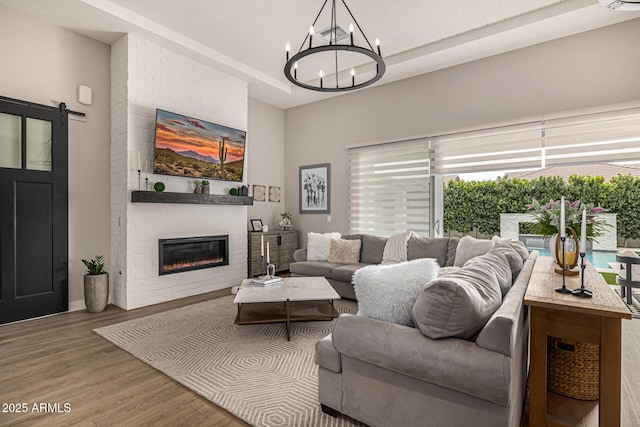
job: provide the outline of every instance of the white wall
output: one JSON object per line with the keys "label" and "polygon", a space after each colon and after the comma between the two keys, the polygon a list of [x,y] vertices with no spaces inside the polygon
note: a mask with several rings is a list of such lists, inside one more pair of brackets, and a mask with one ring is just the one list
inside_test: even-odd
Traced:
{"label": "white wall", "polygon": [[[156,109],[158,108],[238,129],[248,129],[247,83],[134,35],[128,35],[115,42],[112,49],[112,189],[112,255],[114,262],[114,272],[112,276],[114,303],[123,308],[130,309],[238,285],[247,273],[247,206],[130,203],[131,191],[138,189],[137,157],[140,152],[143,170],[148,160],[150,189],[157,180],[166,183],[166,192],[193,192],[193,179],[151,174]],[[229,234],[229,265],[162,276],[158,274],[158,239],[201,236]],[[211,180],[211,194],[227,194],[230,188],[242,184]],[[251,143],[247,142],[247,151],[251,151]]]}
{"label": "white wall", "polygon": [[[80,260],[99,254],[106,255],[107,269],[111,272],[109,255],[110,241],[109,223],[110,185],[110,120],[109,116],[110,100],[110,75],[109,70],[110,46],[22,14],[0,5],[0,59],[0,95],[55,106],[64,101],[68,108],[87,113],[86,121],[78,121],[70,117],[69,126],[69,293],[70,309],[83,308],[83,277],[86,269]],[[77,103],[78,84],[93,88],[93,105],[87,106]]]}
{"label": "white wall", "polygon": [[247,136],[251,149],[248,154],[249,182],[252,186],[256,184],[265,186],[268,192],[270,186],[281,187],[281,202],[269,202],[268,194],[264,202],[254,201],[254,205],[248,208],[248,219],[261,219],[263,223],[268,225],[271,230],[275,230],[278,223],[281,219],[280,214],[285,212],[285,187],[284,172],[285,168],[284,145],[284,111],[279,108],[269,105],[249,97],[249,125]]}
{"label": "white wall", "polygon": [[[294,220],[302,231],[348,231],[348,170],[346,146],[366,142],[377,142],[429,135],[469,127],[481,127],[488,124],[544,114],[640,100],[640,57],[637,53],[637,42],[640,31],[639,19],[530,47],[320,102],[285,110],[285,155],[286,209],[294,213]],[[297,182],[299,165],[331,163],[332,167],[332,223],[327,222],[327,215],[297,214],[299,200]]]}

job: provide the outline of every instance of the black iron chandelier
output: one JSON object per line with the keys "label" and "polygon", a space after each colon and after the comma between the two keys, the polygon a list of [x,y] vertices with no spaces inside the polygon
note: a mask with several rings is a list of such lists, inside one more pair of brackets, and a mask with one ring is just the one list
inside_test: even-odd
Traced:
{"label": "black iron chandelier", "polygon": [[[288,80],[300,87],[311,90],[323,92],[343,92],[362,88],[370,85],[379,80],[385,74],[386,66],[381,56],[380,43],[378,39],[375,40],[376,49],[374,49],[344,0],[340,0],[353,21],[349,27],[349,35],[337,24],[336,0],[331,1],[331,20],[329,28],[320,32],[324,37],[328,36],[329,43],[325,45],[313,45],[316,24],[329,0],[325,0],[310,28],[297,53],[290,57],[290,43],[286,44],[286,63],[284,69],[284,73]],[[340,83],[339,61],[343,60],[340,55],[346,52],[365,56],[375,61],[375,76],[360,82],[353,66],[350,72],[351,80],[342,79]],[[299,80],[298,73],[303,67],[303,58],[309,58],[315,54],[315,58],[321,58],[324,53],[329,53],[332,58],[323,58],[330,61],[325,68],[334,72],[335,82],[326,78],[322,67],[320,67],[316,78],[312,78],[306,81]],[[362,47],[354,44],[354,23],[368,47]],[[349,39],[348,43],[338,43],[343,40]],[[348,60],[342,63],[348,65]],[[309,68],[316,66],[312,63]]]}

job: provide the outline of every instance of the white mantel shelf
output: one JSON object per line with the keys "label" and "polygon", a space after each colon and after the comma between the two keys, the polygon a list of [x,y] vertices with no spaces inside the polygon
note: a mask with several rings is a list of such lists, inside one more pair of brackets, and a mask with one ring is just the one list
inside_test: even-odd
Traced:
{"label": "white mantel shelf", "polygon": [[134,203],[161,203],[194,204],[229,205],[253,205],[253,197],[224,195],[213,195],[189,193],[159,192],[151,191],[131,191],[131,201]]}

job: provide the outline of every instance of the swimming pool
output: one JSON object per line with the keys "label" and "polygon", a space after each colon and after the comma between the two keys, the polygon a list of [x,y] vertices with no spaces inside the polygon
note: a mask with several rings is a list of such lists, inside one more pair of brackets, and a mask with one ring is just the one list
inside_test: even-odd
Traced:
{"label": "swimming pool", "polygon": [[[610,262],[616,262],[616,251],[601,251],[595,250],[593,251],[587,251],[586,255],[586,259],[591,262],[592,265],[598,268],[610,268],[608,264]],[[540,252],[540,256],[552,256],[550,250],[547,248],[535,248],[533,247],[529,250],[536,250]]]}

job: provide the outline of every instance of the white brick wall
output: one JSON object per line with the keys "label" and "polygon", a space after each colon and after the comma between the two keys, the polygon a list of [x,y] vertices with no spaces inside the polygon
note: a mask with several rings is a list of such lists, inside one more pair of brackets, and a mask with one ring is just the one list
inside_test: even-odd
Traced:
{"label": "white brick wall", "polygon": [[[112,259],[116,261],[113,300],[120,307],[130,309],[237,285],[246,276],[247,256],[246,232],[247,208],[242,206],[130,203],[130,191],[138,188],[137,159],[140,152],[142,173],[142,188],[144,188],[145,159],[150,171],[153,152],[153,140],[156,108],[162,109],[240,129],[247,129],[247,83],[183,56],[158,46],[137,36],[127,35],[112,46],[112,161],[112,189]],[[158,239],[229,234],[229,265],[162,276],[158,275]],[[165,183],[167,192],[192,192],[192,179],[149,174],[149,189],[157,180]],[[212,194],[226,194],[230,188],[241,184],[211,180]]]}

